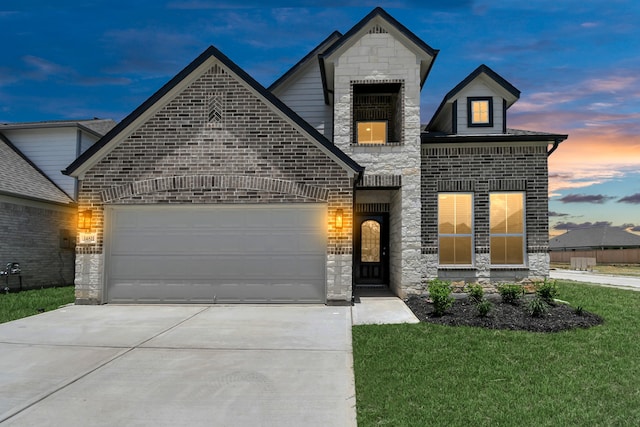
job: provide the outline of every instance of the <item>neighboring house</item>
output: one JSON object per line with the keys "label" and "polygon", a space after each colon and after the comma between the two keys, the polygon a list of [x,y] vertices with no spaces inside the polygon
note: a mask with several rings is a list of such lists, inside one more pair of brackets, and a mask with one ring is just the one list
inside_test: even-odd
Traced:
{"label": "neighboring house", "polygon": [[634,234],[617,227],[603,226],[578,229],[572,230],[550,239],[549,244],[551,262],[570,263],[572,258],[595,258],[597,264],[626,263],[640,263],[640,236]]}
{"label": "neighboring house", "polygon": [[76,295],[78,303],[131,302],[271,302],[348,303],[356,287],[388,287],[399,296],[423,291],[431,278],[486,282],[548,277],[547,156],[568,136],[507,129],[507,109],[519,98],[519,91],[486,66],[481,66],[447,95],[429,125],[420,125],[420,92],[438,53],[378,7],[344,35],[333,33],[267,90],[216,48],[210,47],[68,167],[64,173],[79,179],[79,210],[91,214],[94,239],[76,246]]}
{"label": "neighboring house", "polygon": [[[0,124],[0,270],[7,264],[15,262],[20,263],[23,288],[74,283],[74,279],[77,205],[75,201],[76,179],[62,175],[61,170],[102,136],[105,130],[115,124],[112,120],[88,120],[84,121],[67,121]],[[16,288],[18,277],[8,277],[10,288]],[[6,286],[7,276],[0,278],[0,286]]]}

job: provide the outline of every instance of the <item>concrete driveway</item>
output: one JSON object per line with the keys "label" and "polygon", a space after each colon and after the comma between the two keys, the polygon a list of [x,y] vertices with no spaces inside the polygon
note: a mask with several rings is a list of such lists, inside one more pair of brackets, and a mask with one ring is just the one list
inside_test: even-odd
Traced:
{"label": "concrete driveway", "polygon": [[601,274],[586,271],[566,270],[559,269],[550,271],[550,277],[553,279],[570,280],[589,283],[598,284],[602,286],[606,286],[638,291],[640,291],[640,277],[624,276]]}
{"label": "concrete driveway", "polygon": [[0,422],[3,426],[177,426],[356,426],[354,381],[352,360],[350,307],[298,306],[106,306],[69,306],[58,310],[0,325]]}

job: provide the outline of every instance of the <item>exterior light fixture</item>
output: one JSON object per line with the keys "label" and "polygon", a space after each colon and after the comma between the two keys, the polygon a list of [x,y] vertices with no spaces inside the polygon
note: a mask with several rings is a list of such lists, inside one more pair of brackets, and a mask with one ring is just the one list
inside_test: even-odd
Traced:
{"label": "exterior light fixture", "polygon": [[343,227],[343,209],[338,209],[336,210],[335,219],[335,228],[339,230],[341,230]]}
{"label": "exterior light fixture", "polygon": [[91,210],[85,210],[83,211],[79,211],[78,214],[78,229],[83,230],[90,230],[91,228],[92,213]]}

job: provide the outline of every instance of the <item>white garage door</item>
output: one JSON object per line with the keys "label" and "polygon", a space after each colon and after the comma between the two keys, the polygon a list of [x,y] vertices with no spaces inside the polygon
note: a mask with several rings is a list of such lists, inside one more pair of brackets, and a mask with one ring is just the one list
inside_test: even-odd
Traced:
{"label": "white garage door", "polygon": [[106,208],[106,233],[105,240],[107,301],[115,303],[127,302],[150,303],[325,303],[326,231],[326,204],[274,204],[269,205],[131,206],[112,206]]}

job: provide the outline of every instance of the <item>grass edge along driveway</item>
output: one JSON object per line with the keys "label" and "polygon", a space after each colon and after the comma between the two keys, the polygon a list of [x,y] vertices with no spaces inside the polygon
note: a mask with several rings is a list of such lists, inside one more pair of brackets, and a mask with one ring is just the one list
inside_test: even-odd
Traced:
{"label": "grass edge along driveway", "polygon": [[4,293],[0,294],[0,323],[3,323],[44,312],[56,309],[63,305],[74,302],[74,288],[72,284],[71,286],[56,287],[23,291],[15,293]]}
{"label": "grass edge along driveway", "polygon": [[605,323],[594,328],[546,334],[514,331],[498,331],[466,327],[449,327],[424,323],[409,325],[366,325],[352,327],[358,426],[514,426],[603,425],[640,425],[640,388],[638,381],[640,374],[640,293],[577,283],[559,282],[560,298],[604,317]]}

